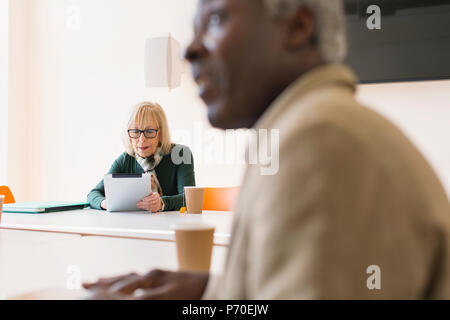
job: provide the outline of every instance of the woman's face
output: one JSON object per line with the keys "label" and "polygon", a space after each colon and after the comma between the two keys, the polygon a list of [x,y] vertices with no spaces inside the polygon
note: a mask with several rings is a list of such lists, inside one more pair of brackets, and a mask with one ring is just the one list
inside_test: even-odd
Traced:
{"label": "woman's face", "polygon": [[[147,158],[154,154],[157,148],[160,141],[160,135],[159,131],[158,131],[156,137],[152,138],[146,138],[144,133],[141,133],[139,138],[130,138],[134,151],[138,155],[143,158]],[[144,125],[139,126],[134,124],[128,129],[146,130],[160,130],[155,120],[150,120]]]}

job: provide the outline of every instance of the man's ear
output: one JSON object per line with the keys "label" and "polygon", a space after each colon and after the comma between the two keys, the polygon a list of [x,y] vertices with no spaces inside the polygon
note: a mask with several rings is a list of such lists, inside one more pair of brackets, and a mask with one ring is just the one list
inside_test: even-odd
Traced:
{"label": "man's ear", "polygon": [[293,14],[286,18],[286,37],[285,44],[287,49],[291,51],[296,51],[302,49],[312,43],[313,43],[316,30],[316,20],[314,15],[312,11],[307,7],[301,6]]}

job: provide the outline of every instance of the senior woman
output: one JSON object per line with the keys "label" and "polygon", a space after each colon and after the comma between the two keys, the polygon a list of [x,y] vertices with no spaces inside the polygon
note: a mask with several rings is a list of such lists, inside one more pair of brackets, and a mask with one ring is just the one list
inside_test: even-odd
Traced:
{"label": "senior woman", "polygon": [[[153,212],[179,210],[183,205],[184,186],[195,186],[195,178],[192,154],[188,147],[171,143],[169,130],[165,114],[161,106],[156,103],[144,102],[137,105],[132,113],[128,123],[126,135],[126,151],[116,159],[107,174],[117,174],[121,173],[138,174],[148,173],[152,175],[152,193],[137,203],[137,207],[143,210]],[[104,181],[102,180],[88,195],[87,199],[92,209],[107,210],[107,203],[105,198]],[[172,161],[171,153],[174,148],[180,158],[192,160],[177,164]]]}

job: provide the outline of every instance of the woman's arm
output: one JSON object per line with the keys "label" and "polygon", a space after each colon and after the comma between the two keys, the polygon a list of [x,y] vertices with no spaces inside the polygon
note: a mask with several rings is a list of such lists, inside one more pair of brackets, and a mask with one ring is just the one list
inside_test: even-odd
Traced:
{"label": "woman's arm", "polygon": [[164,211],[178,211],[181,207],[185,206],[184,201],[184,186],[195,186],[194,160],[193,159],[192,152],[186,147],[184,151],[189,151],[191,154],[191,159],[190,164],[182,163],[177,169],[177,183],[178,195],[170,196],[163,196],[162,199],[164,203]]}
{"label": "woman's arm", "polygon": [[87,201],[92,209],[100,210],[104,210],[101,206],[102,201],[105,200],[104,185],[104,180],[102,179],[96,186],[95,188],[91,190],[87,197]]}
{"label": "woman's arm", "polygon": [[[96,186],[95,188],[91,190],[87,197],[87,201],[92,209],[101,210],[105,210],[100,206],[105,199],[104,180],[102,179]],[[112,165],[107,174],[123,173],[123,166],[124,158],[125,154],[124,154],[114,161]]]}

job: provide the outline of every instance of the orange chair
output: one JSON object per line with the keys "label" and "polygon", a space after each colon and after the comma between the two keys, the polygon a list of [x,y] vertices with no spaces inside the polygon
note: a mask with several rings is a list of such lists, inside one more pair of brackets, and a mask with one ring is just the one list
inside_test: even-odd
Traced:
{"label": "orange chair", "polygon": [[9,187],[5,186],[0,186],[0,195],[5,195],[4,204],[15,203],[15,200],[13,195]]}
{"label": "orange chair", "polygon": [[241,187],[227,187],[225,188],[205,188],[203,210],[210,211],[232,211],[234,205],[237,199]]}

